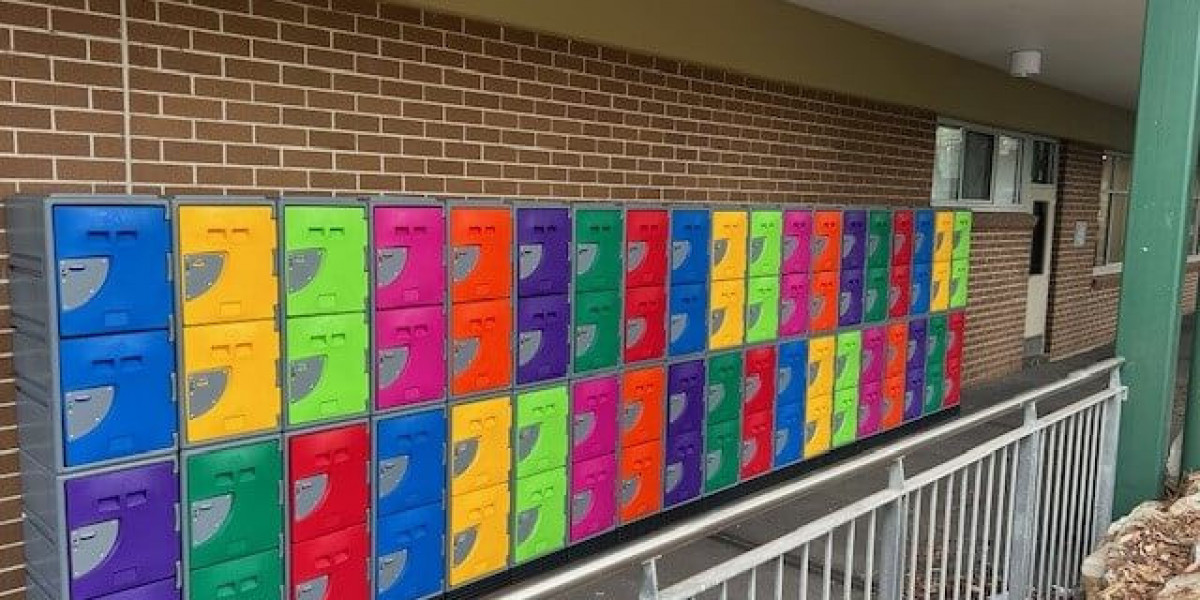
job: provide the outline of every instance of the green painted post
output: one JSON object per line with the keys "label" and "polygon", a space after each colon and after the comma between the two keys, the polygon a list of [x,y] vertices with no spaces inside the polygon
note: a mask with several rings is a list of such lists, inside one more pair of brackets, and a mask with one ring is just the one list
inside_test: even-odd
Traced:
{"label": "green painted post", "polygon": [[1198,107],[1200,103],[1200,3],[1195,0],[1148,0],[1147,8],[1135,142],[1132,196],[1127,227],[1116,352],[1127,359],[1123,374],[1130,394],[1122,415],[1117,463],[1114,515],[1124,515],[1140,502],[1159,496],[1164,482],[1168,424],[1174,394],[1180,320],[1179,299],[1183,280],[1188,198],[1196,161]]}

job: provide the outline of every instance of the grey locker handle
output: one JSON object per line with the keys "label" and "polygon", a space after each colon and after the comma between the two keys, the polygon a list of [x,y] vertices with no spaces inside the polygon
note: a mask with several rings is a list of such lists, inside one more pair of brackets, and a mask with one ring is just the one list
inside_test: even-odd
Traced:
{"label": "grey locker handle", "polygon": [[113,406],[115,394],[115,387],[110,385],[65,392],[65,424],[69,441],[75,441],[94,431],[105,419]]}
{"label": "grey locker handle", "polygon": [[59,300],[61,310],[65,312],[73,310],[85,305],[93,299],[103,286],[108,277],[110,266],[109,257],[87,257],[79,258],[63,259],[59,261]]}

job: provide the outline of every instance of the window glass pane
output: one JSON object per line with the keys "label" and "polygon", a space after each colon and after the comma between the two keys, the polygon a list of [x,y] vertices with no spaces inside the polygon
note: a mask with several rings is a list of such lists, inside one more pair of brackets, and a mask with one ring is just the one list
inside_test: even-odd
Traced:
{"label": "window glass pane", "polygon": [[993,192],[993,201],[997,204],[1013,204],[1018,200],[1022,143],[1022,139],[1001,135],[996,146],[995,173],[995,186]]}
{"label": "window glass pane", "polygon": [[936,149],[933,188],[933,199],[938,200],[950,200],[959,198],[959,177],[962,155],[963,132],[960,128],[939,126],[936,135]]}
{"label": "window glass pane", "polygon": [[1107,263],[1114,263],[1121,262],[1123,258],[1126,220],[1128,208],[1129,196],[1122,193],[1118,194],[1114,193],[1110,196],[1109,215],[1109,224],[1107,234]]}
{"label": "window glass pane", "polygon": [[973,200],[989,200],[992,189],[992,173],[995,139],[993,135],[971,131],[967,131],[965,136],[962,178],[962,198]]}
{"label": "window glass pane", "polygon": [[1047,185],[1054,184],[1057,165],[1057,143],[1036,140],[1033,142],[1031,168],[1031,183]]}

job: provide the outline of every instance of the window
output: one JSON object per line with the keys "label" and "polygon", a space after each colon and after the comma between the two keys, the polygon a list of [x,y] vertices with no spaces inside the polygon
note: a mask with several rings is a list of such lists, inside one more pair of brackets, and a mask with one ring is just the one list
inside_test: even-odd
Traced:
{"label": "window", "polygon": [[[1103,158],[1103,171],[1101,185],[1100,209],[1098,215],[1099,235],[1095,265],[1119,267],[1123,259],[1127,219],[1130,205],[1130,195],[1132,180],[1132,160],[1130,156],[1116,153],[1106,153]],[[1189,256],[1200,255],[1200,233],[1196,216],[1197,211],[1200,207],[1200,187],[1194,179],[1192,187],[1192,209],[1189,213],[1187,251]]]}
{"label": "window", "polygon": [[1056,184],[1057,144],[1052,141],[1037,139],[1026,135],[977,126],[943,122],[937,129],[934,172],[932,191],[934,205],[968,206],[978,210],[1030,210],[1022,193],[1023,185],[1052,185]]}

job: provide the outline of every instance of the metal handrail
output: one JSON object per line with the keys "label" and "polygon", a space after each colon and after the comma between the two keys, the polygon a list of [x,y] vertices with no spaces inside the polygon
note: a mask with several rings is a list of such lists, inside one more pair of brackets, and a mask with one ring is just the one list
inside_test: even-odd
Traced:
{"label": "metal handrail", "polygon": [[727,505],[669,526],[659,531],[559,569],[536,575],[505,589],[496,597],[525,599],[546,597],[552,594],[561,593],[612,573],[618,569],[638,565],[682,545],[708,536],[779,505],[795,500],[819,487],[850,477],[866,469],[888,465],[905,455],[1013,412],[1024,411],[1027,406],[1047,397],[1070,389],[1104,375],[1109,375],[1125,362],[1118,356],[1075,371],[1054,382],[1022,393],[1008,400],[886,446],[829,466],[804,478],[782,484]]}

